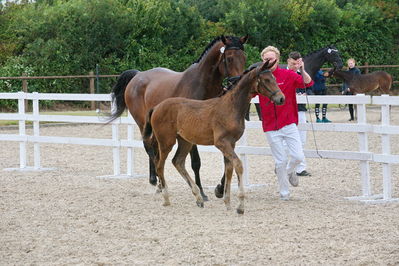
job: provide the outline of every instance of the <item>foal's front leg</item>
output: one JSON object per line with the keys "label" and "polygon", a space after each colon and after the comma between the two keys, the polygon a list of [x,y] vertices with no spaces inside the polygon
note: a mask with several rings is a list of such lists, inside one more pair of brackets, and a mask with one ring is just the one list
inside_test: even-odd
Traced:
{"label": "foal's front leg", "polygon": [[177,138],[178,142],[178,148],[174,157],[172,160],[172,162],[175,167],[181,175],[183,178],[188,184],[192,190],[192,192],[196,199],[196,204],[200,207],[204,207],[204,201],[205,199],[200,194],[200,189],[197,185],[192,179],[188,173],[185,167],[185,161],[188,154],[192,148],[193,145],[189,142],[186,141],[180,137]]}
{"label": "foal's front leg", "polygon": [[224,156],[225,168],[225,178],[226,176],[224,191],[224,199],[227,209],[231,209],[230,202],[230,191],[232,176],[233,168],[235,169],[238,176],[239,192],[238,196],[240,203],[237,209],[237,213],[242,214],[244,213],[244,203],[245,195],[242,177],[243,169],[241,161],[237,155],[234,151],[235,143],[231,143],[220,139],[216,146],[216,147],[221,150]]}
{"label": "foal's front leg", "polygon": [[231,208],[230,200],[231,184],[233,169],[233,165],[232,161],[225,157],[224,156],[225,171],[225,175],[224,175],[226,178],[224,188],[224,200],[227,210],[230,210]]}
{"label": "foal's front leg", "polygon": [[243,214],[244,212],[244,206],[245,194],[243,178],[243,168],[242,163],[238,156],[233,151],[234,155],[233,163],[238,179],[239,191],[238,195],[239,201],[240,202],[238,207],[237,209],[237,213],[239,214]]}

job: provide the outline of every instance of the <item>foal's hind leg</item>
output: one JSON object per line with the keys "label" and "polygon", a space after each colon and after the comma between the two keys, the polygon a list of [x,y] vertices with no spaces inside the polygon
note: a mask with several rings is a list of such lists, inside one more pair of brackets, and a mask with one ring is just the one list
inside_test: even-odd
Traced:
{"label": "foal's hind leg", "polygon": [[172,149],[174,143],[170,142],[172,143],[161,145],[163,144],[159,144],[159,156],[157,156],[156,161],[157,168],[156,169],[159,179],[159,188],[164,198],[164,202],[163,206],[169,206],[170,204],[168,189],[166,183],[164,176],[164,171],[165,161],[168,155]]}
{"label": "foal's hind leg", "polygon": [[192,190],[192,192],[194,195],[196,199],[197,206],[202,207],[204,207],[204,200],[202,196],[200,194],[200,190],[196,184],[189,175],[185,167],[185,161],[188,154],[192,148],[193,144],[190,144],[192,143],[186,141],[180,137],[177,138],[178,142],[178,148],[174,157],[172,160],[172,162],[177,170],[188,184]]}
{"label": "foal's hind leg", "polygon": [[190,152],[191,162],[191,166],[194,172],[195,176],[195,181],[200,190],[200,193],[204,201],[208,201],[209,200],[205,193],[204,193],[201,182],[200,177],[199,171],[201,166],[201,163],[198,150],[197,147],[197,145],[193,145],[191,150]]}

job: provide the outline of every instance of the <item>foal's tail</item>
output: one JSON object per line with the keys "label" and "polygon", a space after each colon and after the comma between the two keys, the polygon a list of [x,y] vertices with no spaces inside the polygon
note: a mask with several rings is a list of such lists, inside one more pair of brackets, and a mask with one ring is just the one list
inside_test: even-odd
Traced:
{"label": "foal's tail", "polygon": [[153,131],[151,123],[151,117],[154,110],[153,108],[151,109],[150,109],[146,116],[146,120],[145,124],[143,128],[142,137],[143,135],[143,141],[147,143],[149,143]]}
{"label": "foal's tail", "polygon": [[126,108],[125,98],[124,96],[126,88],[131,79],[140,71],[136,70],[127,70],[122,73],[117,80],[116,84],[113,86],[112,97],[112,110],[110,116],[107,121],[108,123],[111,122],[117,118],[123,113]]}

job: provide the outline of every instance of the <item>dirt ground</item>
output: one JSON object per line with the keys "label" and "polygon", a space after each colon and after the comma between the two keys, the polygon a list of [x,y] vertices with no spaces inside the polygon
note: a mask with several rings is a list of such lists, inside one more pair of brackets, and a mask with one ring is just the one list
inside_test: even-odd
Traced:
{"label": "dirt ground", "polygon": [[[119,179],[103,177],[113,173],[112,148],[106,147],[48,144],[41,145],[42,167],[55,168],[50,171],[5,171],[4,168],[15,168],[19,166],[18,143],[1,141],[0,146],[0,265],[218,265],[399,265],[399,203],[368,204],[346,198],[361,195],[359,162],[311,158],[307,159],[308,170],[313,176],[301,178],[299,187],[291,189],[291,198],[288,202],[279,199],[273,161],[270,156],[248,156],[250,185],[247,189],[245,215],[239,215],[234,211],[238,203],[236,188],[232,193],[232,210],[227,211],[222,200],[215,197],[212,190],[222,175],[222,156],[218,153],[202,153],[201,176],[209,199],[204,208],[197,207],[190,189],[173,167],[169,159],[166,166],[166,176],[171,196],[171,207],[162,207],[163,199],[148,182],[147,171],[147,158],[142,148],[135,151],[135,171],[146,176],[141,178]],[[41,135],[52,136],[74,136],[100,138],[111,138],[111,128],[97,125],[41,127]],[[319,149],[358,151],[357,133],[315,132],[315,138]],[[372,189],[375,194],[382,193],[382,165],[370,163]],[[249,143],[253,145],[267,146],[265,135],[259,130],[250,130]],[[348,111],[329,110],[328,118],[335,122],[346,122],[349,117]],[[399,166],[392,165],[393,198],[399,198]],[[377,135],[369,134],[369,150],[381,152],[381,138]],[[368,110],[368,121],[378,124],[379,114],[377,109]],[[399,154],[398,136],[392,136],[392,153]],[[393,109],[392,124],[399,125],[399,109]],[[307,148],[315,148],[312,132],[308,132]],[[122,150],[122,172],[126,171],[126,151]],[[0,134],[14,134],[18,130],[1,128]],[[31,166],[33,150],[29,145]],[[126,130],[121,128],[121,134],[125,136]]]}

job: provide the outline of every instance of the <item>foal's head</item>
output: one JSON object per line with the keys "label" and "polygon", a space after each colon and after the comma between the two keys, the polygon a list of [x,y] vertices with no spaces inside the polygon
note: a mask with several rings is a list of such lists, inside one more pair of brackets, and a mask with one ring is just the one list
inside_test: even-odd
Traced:
{"label": "foal's head", "polygon": [[255,87],[255,93],[263,95],[267,97],[271,100],[277,105],[282,105],[285,101],[285,97],[284,95],[278,86],[276,80],[271,71],[271,69],[276,62],[276,60],[272,61],[267,60],[262,64],[256,68],[256,74],[257,84]]}
{"label": "foal's head", "polygon": [[334,68],[340,69],[343,67],[343,63],[338,50],[335,46],[331,45],[325,48],[324,49],[324,57],[326,61],[332,64],[333,64]]}
{"label": "foal's head", "polygon": [[219,71],[223,74],[225,78],[236,77],[240,75],[244,72],[246,60],[246,56],[244,52],[244,44],[248,40],[248,35],[239,38],[234,36],[221,36],[220,38],[222,45],[220,48],[221,55],[221,59],[219,65]]}

